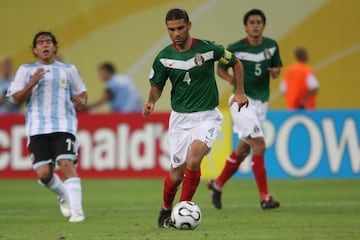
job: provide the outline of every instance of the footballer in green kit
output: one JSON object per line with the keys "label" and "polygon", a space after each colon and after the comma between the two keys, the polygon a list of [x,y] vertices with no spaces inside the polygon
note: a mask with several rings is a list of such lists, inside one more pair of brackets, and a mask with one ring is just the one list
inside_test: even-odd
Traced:
{"label": "footballer in green kit", "polygon": [[[252,9],[245,14],[243,21],[247,37],[235,43],[230,45],[228,49],[234,53],[238,59],[242,62],[244,70],[244,85],[245,93],[249,100],[249,107],[241,111],[236,111],[236,107],[230,103],[230,110],[233,121],[233,130],[238,136],[239,142],[237,147],[227,158],[224,168],[218,177],[214,180],[210,180],[207,185],[212,194],[212,202],[215,208],[221,209],[222,205],[221,198],[223,186],[239,168],[240,165],[252,150],[252,168],[259,192],[261,209],[272,209],[280,207],[280,203],[273,198],[268,190],[267,178],[264,160],[264,156],[266,148],[263,132],[261,126],[261,122],[265,120],[270,92],[270,77],[277,78],[280,73],[281,61],[278,44],[273,40],[263,36],[263,32],[266,22],[266,18],[263,12],[258,9]],[[226,80],[231,84],[234,84],[234,76],[229,73],[226,65],[219,63],[217,70],[219,76]]]}
{"label": "footballer in green kit", "polygon": [[222,116],[217,107],[219,102],[218,97],[218,91],[214,74],[214,62],[218,61],[228,67],[232,67],[234,74],[234,82],[236,89],[231,102],[238,106],[238,111],[249,103],[244,93],[243,84],[242,66],[239,60],[230,52],[223,47],[212,42],[190,37],[191,22],[186,11],[177,7],[168,11],[165,19],[168,32],[173,44],[169,45],[158,54],[154,62],[150,75],[151,88],[148,100],[143,109],[143,116],[146,117],[153,112],[156,102],[160,97],[166,82],[169,78],[172,85],[171,94],[171,102],[172,110],[169,122],[169,148],[171,164],[169,173],[165,178],[164,182],[163,201],[157,224],[161,228],[167,228],[171,226],[170,217],[174,199],[179,185],[183,182],[180,201],[191,201],[200,181],[200,165],[203,158],[209,152],[222,124]]}

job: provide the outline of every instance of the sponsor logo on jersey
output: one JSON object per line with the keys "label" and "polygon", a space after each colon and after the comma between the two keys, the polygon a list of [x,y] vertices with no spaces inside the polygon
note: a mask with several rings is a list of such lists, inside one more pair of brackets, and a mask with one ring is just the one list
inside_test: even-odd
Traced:
{"label": "sponsor logo on jersey", "polygon": [[264,53],[265,60],[266,59],[268,60],[271,59],[271,51],[269,49],[265,48],[263,53]]}
{"label": "sponsor logo on jersey", "polygon": [[205,61],[204,57],[199,53],[196,53],[194,57],[194,61],[197,66],[198,66],[202,65]]}

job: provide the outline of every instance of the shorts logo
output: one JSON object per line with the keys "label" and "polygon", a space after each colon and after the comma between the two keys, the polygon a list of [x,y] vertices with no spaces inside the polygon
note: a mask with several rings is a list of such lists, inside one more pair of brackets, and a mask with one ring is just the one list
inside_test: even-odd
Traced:
{"label": "shorts logo", "polygon": [[264,51],[264,55],[265,59],[270,60],[271,58],[271,54],[270,50],[265,48]]}
{"label": "shorts logo", "polygon": [[174,163],[180,163],[180,158],[179,157],[175,155],[173,158]]}
{"label": "shorts logo", "polygon": [[33,165],[35,162],[35,156],[32,152],[30,155],[30,159]]}
{"label": "shorts logo", "polygon": [[257,126],[255,126],[253,131],[255,132],[253,133],[256,133],[260,132],[260,128]]}
{"label": "shorts logo", "polygon": [[195,53],[194,61],[197,66],[198,66],[202,65],[205,61],[204,57],[199,53],[197,53],[196,55]]}

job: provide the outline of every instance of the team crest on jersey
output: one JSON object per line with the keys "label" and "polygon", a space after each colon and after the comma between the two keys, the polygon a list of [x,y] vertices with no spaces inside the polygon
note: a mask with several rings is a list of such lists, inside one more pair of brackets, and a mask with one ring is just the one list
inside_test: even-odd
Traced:
{"label": "team crest on jersey", "polygon": [[67,83],[66,80],[67,79],[61,79],[60,82],[60,86],[64,88],[65,88]]}
{"label": "team crest on jersey", "polygon": [[194,61],[197,66],[198,66],[202,65],[205,61],[204,57],[199,53],[197,53],[196,55],[195,53]]}
{"label": "team crest on jersey", "polygon": [[269,60],[270,58],[271,60],[271,53],[269,49],[265,48],[264,51],[264,55],[265,59]]}
{"label": "team crest on jersey", "polygon": [[260,128],[257,126],[255,126],[253,131],[255,132],[253,133],[256,133],[260,132]]}

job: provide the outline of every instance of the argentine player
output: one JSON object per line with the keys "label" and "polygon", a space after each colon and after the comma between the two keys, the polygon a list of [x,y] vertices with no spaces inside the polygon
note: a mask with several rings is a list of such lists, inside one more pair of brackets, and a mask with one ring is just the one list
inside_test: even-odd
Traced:
{"label": "argentine player", "polygon": [[173,44],[166,47],[158,54],[153,64],[150,76],[151,89],[148,100],[143,109],[143,116],[147,117],[153,112],[156,102],[160,97],[168,77],[172,85],[171,96],[172,111],[169,122],[169,143],[171,164],[169,173],[164,180],[163,201],[158,220],[158,227],[163,228],[171,227],[170,216],[174,200],[179,185],[183,182],[180,201],[191,201],[200,181],[200,165],[203,158],[211,149],[212,145],[218,134],[222,121],[222,116],[217,107],[219,102],[218,91],[214,75],[214,62],[218,61],[227,66],[232,67],[237,88],[231,102],[237,105],[238,110],[249,102],[243,91],[242,65],[235,56],[223,47],[212,42],[191,37],[189,32],[192,26],[187,13],[184,9],[175,8],[168,11],[165,19],[168,32]]}
{"label": "argentine player", "polygon": [[[75,136],[77,129],[77,120],[75,108],[80,108],[85,105],[87,98],[86,87],[75,66],[56,61],[57,41],[54,35],[50,32],[38,32],[34,37],[32,47],[32,51],[36,59],[34,63],[21,65],[17,71],[15,77],[8,90],[7,95],[8,99],[17,105],[26,102],[26,128],[28,139],[28,146],[32,163],[40,184],[46,187],[58,195],[58,200],[62,214],[66,217],[69,217],[69,222],[80,222],[84,220],[85,216],[82,207],[81,184],[75,168],[75,164],[77,159],[77,149]],[[58,165],[63,176],[64,183],[54,171],[56,164]]]}
{"label": "argentine player", "polygon": [[[238,136],[239,141],[237,147],[228,157],[223,170],[217,178],[208,182],[208,187],[212,192],[212,202],[215,208],[221,209],[222,205],[221,199],[222,189],[224,185],[238,169],[240,165],[252,150],[252,168],[258,189],[260,201],[260,205],[262,209],[272,209],[280,207],[280,203],[271,196],[268,190],[266,170],[264,162],[264,156],[266,148],[263,132],[261,126],[261,122],[265,120],[270,92],[270,77],[275,78],[279,76],[282,63],[279,52],[278,44],[272,39],[263,36],[266,20],[264,13],[258,9],[252,9],[244,15],[243,22],[247,37],[229,46],[228,49],[233,52],[242,63],[244,67],[244,81],[245,93],[249,99],[249,107],[240,112],[236,111],[236,106],[230,104],[230,110],[233,121],[233,130]],[[219,63],[217,70],[219,76],[233,84],[235,79],[228,71],[228,66]]]}

